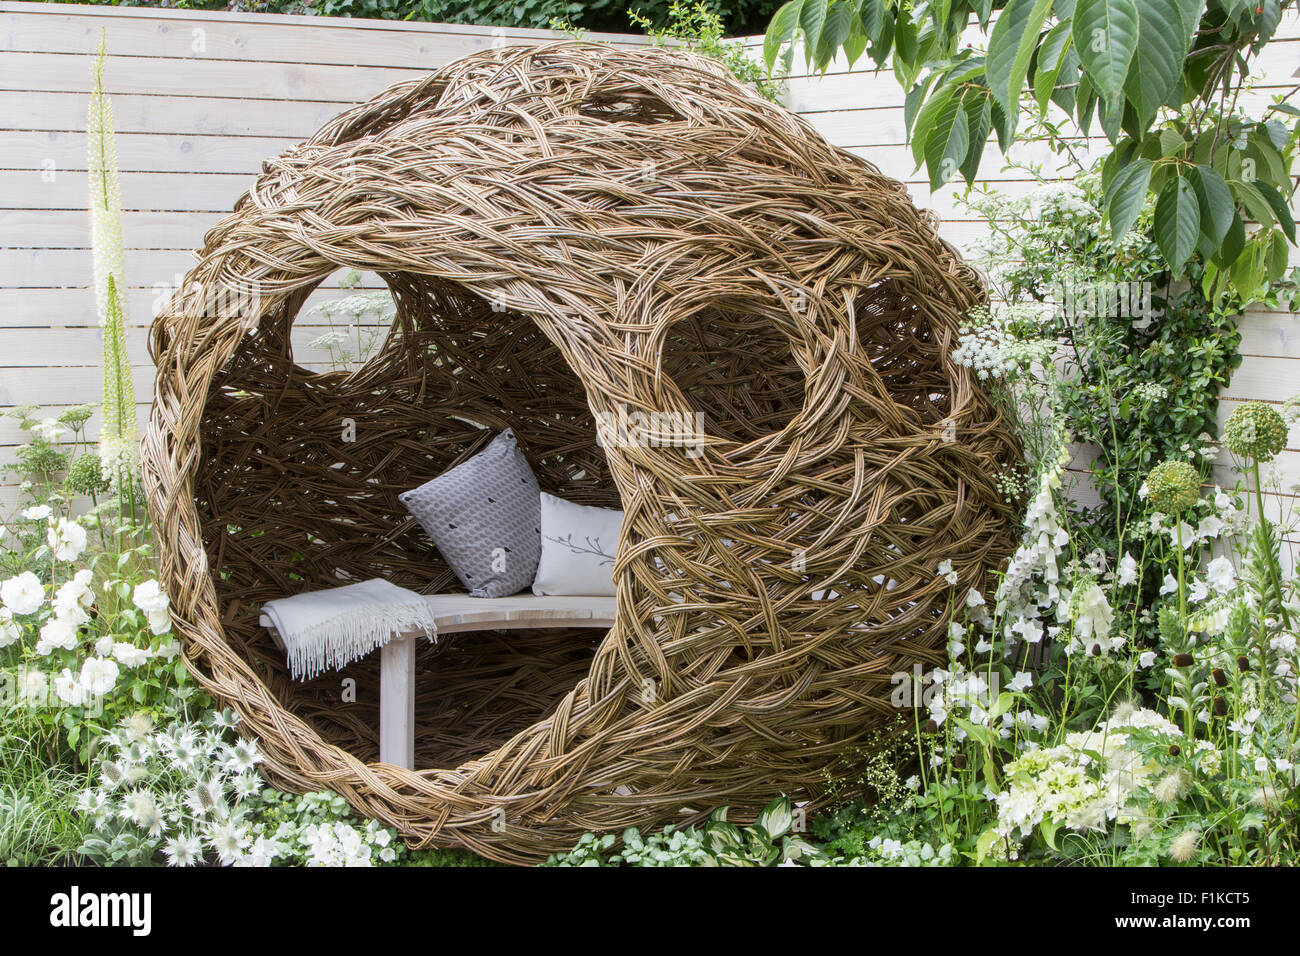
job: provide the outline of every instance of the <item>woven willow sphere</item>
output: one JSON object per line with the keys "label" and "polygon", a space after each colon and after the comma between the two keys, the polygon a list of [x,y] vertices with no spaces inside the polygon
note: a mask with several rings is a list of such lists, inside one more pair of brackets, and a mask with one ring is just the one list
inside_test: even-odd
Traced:
{"label": "woven willow sphere", "polygon": [[[944,662],[950,589],[936,565],[951,559],[962,595],[1012,550],[1011,513],[995,482],[1019,451],[1002,416],[952,354],[963,314],[986,299],[982,286],[898,184],[735,82],[714,63],[686,53],[568,43],[483,51],[341,114],[307,142],[272,160],[229,217],[208,233],[198,264],[151,332],[159,375],[143,462],[165,579],[189,664],[208,693],[237,711],[265,754],[264,770],[282,788],[338,791],[360,812],[399,829],[412,845],[459,845],[502,861],[526,862],[571,845],[582,832],[690,821],[725,803],[739,819],[781,792],[817,802],[824,781],[897,717],[891,675]],[[377,763],[378,655],[312,681],[295,682],[257,617],[262,601],[377,575],[422,592],[456,590],[456,580],[396,496],[475,454],[502,428],[513,428],[545,492],[627,511],[616,562],[617,624],[610,630],[484,632],[449,636],[420,652],[416,771]],[[317,373],[298,363],[293,323],[310,292],[342,267],[378,272],[394,294],[398,314],[382,347],[356,372]],[[596,421],[626,421],[637,412],[700,425],[702,444],[597,440]]]}

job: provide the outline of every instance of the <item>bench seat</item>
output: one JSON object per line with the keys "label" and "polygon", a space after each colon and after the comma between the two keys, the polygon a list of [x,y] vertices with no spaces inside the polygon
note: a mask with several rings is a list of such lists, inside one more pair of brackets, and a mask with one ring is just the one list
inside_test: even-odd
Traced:
{"label": "bench seat", "polygon": [[[478,598],[460,593],[444,593],[424,596],[433,613],[439,635],[485,630],[592,627],[608,629],[616,619],[616,599],[612,597],[541,596],[522,594],[499,598]],[[381,650],[380,673],[380,761],[413,770],[415,721],[414,716],[416,639],[424,636],[420,630],[394,636]],[[269,626],[269,619],[263,615],[261,625]],[[271,632],[278,645],[279,637],[272,627]]]}

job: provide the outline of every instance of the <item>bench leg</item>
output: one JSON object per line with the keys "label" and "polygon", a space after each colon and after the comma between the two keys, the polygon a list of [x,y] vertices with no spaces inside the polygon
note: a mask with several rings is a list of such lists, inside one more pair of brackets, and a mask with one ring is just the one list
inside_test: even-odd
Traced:
{"label": "bench leg", "polygon": [[414,769],[415,641],[414,637],[394,637],[381,650],[380,697],[380,758],[382,762],[409,769]]}

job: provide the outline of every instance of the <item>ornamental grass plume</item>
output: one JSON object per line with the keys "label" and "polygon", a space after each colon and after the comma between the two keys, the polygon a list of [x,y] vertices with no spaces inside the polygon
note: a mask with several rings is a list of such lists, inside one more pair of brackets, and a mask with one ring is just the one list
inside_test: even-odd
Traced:
{"label": "ornamental grass plume", "polygon": [[88,157],[89,201],[95,293],[99,321],[103,331],[103,423],[100,436],[100,454],[107,477],[115,486],[122,475],[135,469],[137,450],[134,389],[126,339],[127,312],[124,297],[124,249],[121,219],[121,201],[112,104],[103,91],[104,42],[103,38],[93,68],[93,84],[88,113]]}

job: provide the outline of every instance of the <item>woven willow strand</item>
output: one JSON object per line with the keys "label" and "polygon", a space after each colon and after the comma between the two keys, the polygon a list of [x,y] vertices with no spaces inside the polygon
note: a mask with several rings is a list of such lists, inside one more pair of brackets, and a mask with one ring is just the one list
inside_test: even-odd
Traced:
{"label": "woven willow strand", "polygon": [[[269,777],[286,789],[332,789],[418,846],[456,844],[497,860],[525,863],[571,845],[581,832],[689,821],[724,803],[748,813],[782,791],[818,800],[826,772],[893,716],[890,675],[944,660],[949,590],[935,567],[950,558],[964,594],[1011,550],[1010,513],[995,480],[1019,452],[995,406],[950,356],[964,312],[985,300],[981,285],[894,180],[826,142],[802,120],[756,97],[708,61],[685,53],[567,43],[484,51],[341,114],[307,142],[273,159],[231,215],[210,231],[185,289],[152,326],[157,392],[142,456],[165,579],[189,664],[208,693],[236,709],[261,744]],[[471,455],[501,428],[513,427],[546,492],[627,511],[616,565],[618,624],[607,633],[546,631],[457,635],[420,654],[416,772],[377,763],[377,663],[373,659],[311,682],[293,682],[256,617],[263,600],[376,575],[428,593],[454,588],[454,578],[395,497]],[[396,296],[397,317],[383,348],[355,373],[315,374],[294,362],[291,325],[309,293],[339,267],[378,271]],[[593,414],[703,415],[704,446],[597,446]],[[357,702],[341,701],[342,678],[357,680]],[[203,304],[247,295],[244,310]]]}

